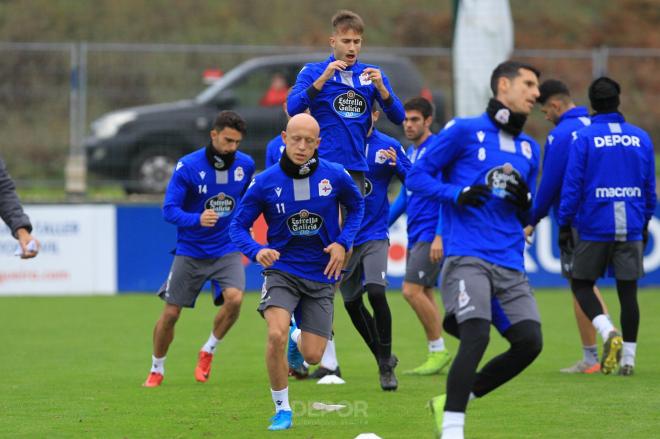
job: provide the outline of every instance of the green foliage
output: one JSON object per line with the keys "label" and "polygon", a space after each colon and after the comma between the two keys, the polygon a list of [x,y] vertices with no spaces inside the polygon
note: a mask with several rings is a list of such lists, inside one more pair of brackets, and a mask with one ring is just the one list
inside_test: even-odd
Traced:
{"label": "green foliage", "polygon": [[[246,438],[265,437],[268,420],[273,411],[264,361],[266,325],[255,310],[259,294],[247,294],[239,321],[219,347],[209,383],[197,384],[192,376],[198,350],[208,336],[214,311],[207,294],[200,297],[195,310],[185,310],[177,327],[176,338],[168,354],[165,383],[158,389],[145,389],[140,386],[149,371],[152,328],[162,309],[162,301],[151,295],[128,295],[112,297],[0,298],[0,344],[3,348],[3,359],[0,363],[0,411],[3,415],[0,436],[16,438],[49,437],[149,438],[202,437]],[[536,294],[543,320],[544,352],[523,374],[485,398],[471,402],[467,413],[466,436],[477,438],[597,437],[656,438],[660,423],[657,415],[660,353],[655,342],[660,321],[660,294],[656,289],[639,293],[642,317],[636,374],[631,377],[607,376],[567,376],[557,372],[582,356],[569,294],[565,291],[541,291]],[[311,381],[290,381],[290,400],[298,410],[293,429],[276,435],[288,438],[351,438],[362,432],[374,432],[385,438],[431,437],[433,428],[426,402],[445,389],[446,375],[426,377],[405,376],[401,372],[417,365],[425,358],[426,340],[417,318],[399,293],[387,296],[393,311],[394,351],[399,357],[400,390],[389,394],[379,390],[376,364],[351,324],[338,296],[336,304],[335,323],[338,356],[347,385],[322,387]],[[301,409],[316,401],[366,406],[365,414],[346,411],[322,414]],[[485,360],[506,349],[506,345],[494,331]],[[619,320],[615,293],[607,290],[604,295],[614,319]],[[456,353],[456,340],[447,336],[449,350]]]}

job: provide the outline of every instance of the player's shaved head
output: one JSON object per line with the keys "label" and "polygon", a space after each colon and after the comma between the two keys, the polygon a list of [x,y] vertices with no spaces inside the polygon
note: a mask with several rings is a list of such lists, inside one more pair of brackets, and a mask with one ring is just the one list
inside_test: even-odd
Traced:
{"label": "player's shaved head", "polygon": [[292,117],[287,124],[286,131],[282,133],[282,138],[286,146],[285,152],[292,162],[298,165],[303,164],[313,156],[320,142],[320,127],[315,118],[303,112]]}
{"label": "player's shaved head", "polygon": [[318,123],[315,118],[308,114],[304,113],[301,113],[294,116],[288,121],[286,129],[287,132],[291,132],[293,130],[298,130],[302,129],[307,130],[312,130],[317,138],[320,132],[320,127]]}

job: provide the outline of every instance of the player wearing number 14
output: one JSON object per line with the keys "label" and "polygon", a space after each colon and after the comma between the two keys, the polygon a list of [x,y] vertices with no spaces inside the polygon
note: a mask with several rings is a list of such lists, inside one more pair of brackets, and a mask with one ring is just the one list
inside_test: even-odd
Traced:
{"label": "player wearing number 14", "polygon": [[245,284],[245,276],[241,254],[229,238],[227,231],[241,198],[254,172],[255,166],[251,157],[236,150],[246,131],[245,122],[237,113],[223,110],[217,117],[210,133],[211,139],[209,145],[183,157],[177,164],[165,195],[163,210],[165,220],[177,226],[177,242],[174,260],[168,277],[157,294],[166,302],[163,312],[154,329],[152,367],[144,387],[155,387],[163,381],[165,356],[174,336],[174,327],[183,307],[194,307],[197,298],[206,281],[210,280],[213,288],[213,299],[216,306],[222,305],[214,320],[214,325],[208,340],[200,350],[194,379],[203,383],[209,378],[212,360],[217,345],[238,318]]}

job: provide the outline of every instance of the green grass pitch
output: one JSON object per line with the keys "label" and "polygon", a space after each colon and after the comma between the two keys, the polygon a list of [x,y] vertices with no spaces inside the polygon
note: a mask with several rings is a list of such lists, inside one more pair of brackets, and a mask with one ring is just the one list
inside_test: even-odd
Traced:
{"label": "green grass pitch", "polygon": [[[247,294],[239,321],[219,347],[208,384],[195,383],[193,375],[197,352],[207,337],[214,311],[207,293],[200,298],[197,309],[184,311],[166,363],[166,377],[162,387],[150,390],[140,386],[149,371],[152,329],[163,304],[152,295],[127,295],[110,297],[0,298],[0,437],[51,438],[83,437],[88,438],[353,438],[361,432],[373,432],[384,438],[433,438],[433,423],[426,405],[430,398],[444,391],[446,375],[427,377],[405,377],[401,372],[417,365],[425,358],[426,344],[420,324],[399,293],[388,294],[393,313],[394,351],[401,361],[397,370],[400,382],[399,391],[387,393],[380,391],[375,363],[352,326],[338,296],[335,320],[338,357],[347,385],[322,386],[312,381],[290,381],[290,399],[295,411],[293,429],[283,432],[266,432],[273,410],[264,362],[265,324],[255,310],[259,294]],[[484,398],[469,403],[466,421],[466,436],[472,438],[660,438],[660,290],[640,291],[641,325],[635,376],[567,376],[557,372],[582,356],[568,292],[543,290],[536,292],[543,320],[544,350],[534,364],[513,381]],[[314,401],[345,404],[349,408],[332,414],[309,409]],[[506,348],[503,340],[493,331],[486,359]],[[613,315],[618,322],[618,305],[615,294],[608,290],[604,293]],[[456,340],[447,336],[449,350],[456,352]]]}

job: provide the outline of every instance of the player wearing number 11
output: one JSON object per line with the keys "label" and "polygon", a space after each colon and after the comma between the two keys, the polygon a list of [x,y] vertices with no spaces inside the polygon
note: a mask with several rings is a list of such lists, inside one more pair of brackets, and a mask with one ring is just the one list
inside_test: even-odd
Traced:
{"label": "player wearing number 11", "polygon": [[[266,360],[275,412],[268,430],[282,430],[292,427],[292,414],[288,398],[288,367],[284,356],[288,337],[294,342],[305,360],[311,364],[319,363],[332,332],[334,285],[340,278],[346,255],[360,227],[364,210],[364,201],[355,183],[341,165],[318,158],[319,126],[316,120],[308,114],[300,114],[291,118],[282,137],[286,147],[278,166],[272,166],[257,176],[250,185],[230,226],[230,237],[243,254],[265,267],[261,300],[258,309],[266,321],[268,328]],[[248,229],[262,212],[268,226],[268,247],[264,246],[253,240]],[[339,225],[339,202],[347,211],[342,230]],[[298,308],[296,322],[298,326],[289,328],[292,313]]]}

